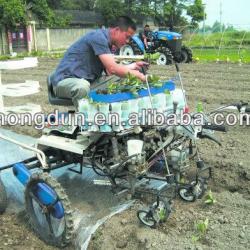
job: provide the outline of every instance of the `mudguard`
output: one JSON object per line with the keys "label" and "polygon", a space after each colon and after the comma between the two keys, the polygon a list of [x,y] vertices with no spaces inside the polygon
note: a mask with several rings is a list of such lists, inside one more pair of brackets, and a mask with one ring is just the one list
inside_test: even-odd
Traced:
{"label": "mudguard", "polygon": [[155,39],[164,40],[177,40],[182,39],[182,35],[178,33],[174,32],[166,31],[157,31],[153,33],[155,34],[154,35]]}
{"label": "mudguard", "polygon": [[[58,202],[58,197],[55,191],[49,186],[45,183],[42,183],[42,182],[37,184],[35,189],[34,190],[34,194],[41,203],[46,206],[53,206],[53,216],[58,219],[61,219],[64,215],[64,209],[61,202],[59,200]],[[13,165],[13,172],[16,178],[25,186],[28,184],[31,178],[32,173],[28,170],[24,163],[17,163]]]}
{"label": "mudguard", "polygon": [[138,35],[135,35],[131,37],[131,38],[138,47],[140,50],[140,51],[144,53],[145,49],[144,43],[143,42],[139,37]]}

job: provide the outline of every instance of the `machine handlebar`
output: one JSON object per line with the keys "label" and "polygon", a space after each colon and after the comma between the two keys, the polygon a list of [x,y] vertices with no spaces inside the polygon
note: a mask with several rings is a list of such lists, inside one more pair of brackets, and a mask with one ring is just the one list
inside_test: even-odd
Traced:
{"label": "machine handlebar", "polygon": [[228,130],[226,126],[222,125],[210,124],[211,125],[207,124],[202,126],[204,127],[202,128],[206,129],[215,130],[213,131],[227,132]]}

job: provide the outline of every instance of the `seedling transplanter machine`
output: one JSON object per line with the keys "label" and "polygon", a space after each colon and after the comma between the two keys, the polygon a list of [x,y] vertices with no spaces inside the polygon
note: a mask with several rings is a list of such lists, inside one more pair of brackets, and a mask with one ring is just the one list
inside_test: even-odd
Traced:
{"label": "seedling transplanter machine", "polygon": [[[156,109],[165,115],[176,114],[178,118],[183,110],[187,113],[187,103],[179,70],[176,64],[180,85],[178,89],[173,81],[161,81],[148,76],[146,83],[138,87],[138,82],[130,86],[130,90],[116,92],[112,85],[101,90],[93,90],[90,94],[90,98],[79,101],[79,111],[85,114],[86,121],[85,125],[80,124],[76,126],[52,126],[45,128],[43,134],[37,141],[35,146],[31,147],[6,137],[0,134],[0,138],[10,141],[36,153],[36,156],[15,164],[1,168],[1,171],[12,168],[15,176],[25,187],[25,197],[26,209],[32,226],[41,239],[50,244],[61,247],[67,245],[72,239],[74,231],[72,208],[69,199],[61,185],[49,174],[53,170],[74,164],[78,165],[67,169],[80,174],[84,174],[84,166],[90,166],[101,178],[95,182],[100,184],[108,182],[115,193],[121,193],[127,191],[133,196],[148,193],[155,198],[151,206],[138,211],[137,215],[140,221],[146,225],[152,227],[165,220],[170,214],[173,200],[177,194],[186,201],[194,201],[202,196],[211,173],[211,169],[205,165],[202,159],[196,141],[201,138],[207,138],[219,143],[213,134],[213,130],[225,131],[225,127],[208,124],[200,125],[184,125],[180,124],[176,126],[164,124],[159,126],[146,124],[138,125],[132,125],[128,122],[131,112],[142,114],[144,109]],[[110,112],[117,113],[121,118],[120,124],[111,124],[105,123],[98,126],[92,123],[97,112],[101,112],[107,118]],[[48,77],[49,100],[51,104],[64,105],[72,105],[71,100],[56,98],[52,92],[50,78]],[[0,181],[0,212],[4,211],[7,204],[4,187]],[[152,83],[152,79],[157,83]]]}

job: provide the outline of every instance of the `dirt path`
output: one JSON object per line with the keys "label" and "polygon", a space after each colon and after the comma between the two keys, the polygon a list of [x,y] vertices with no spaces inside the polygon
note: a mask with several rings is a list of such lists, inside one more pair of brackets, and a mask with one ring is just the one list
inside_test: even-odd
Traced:
{"label": "dirt path", "polygon": [[[250,196],[250,159],[249,155],[250,149],[250,127],[242,126],[229,127],[229,132],[225,134],[217,134],[222,143],[222,147],[207,141],[199,142],[204,160],[214,167],[214,176],[210,186],[217,201],[212,207],[206,207],[203,199],[193,203],[185,203],[179,199],[174,202],[174,211],[168,221],[157,229],[153,230],[140,225],[136,217],[136,211],[142,204],[138,204],[133,208],[109,220],[93,237],[89,249],[160,249],[247,249],[250,242],[250,219],[249,214],[250,204],[249,200]],[[198,64],[181,65],[181,72],[190,107],[194,108],[198,102],[202,100],[205,110],[209,110],[225,103],[239,102],[241,100],[250,101],[250,65],[198,63]],[[53,249],[37,239],[26,224],[22,214],[6,214],[0,216],[0,249]],[[6,105],[26,103],[24,101],[40,104],[44,112],[51,112],[55,108],[48,104],[46,84],[46,76],[57,64],[57,60],[41,58],[38,68],[7,72],[3,72],[2,82],[16,82],[30,79],[39,81],[42,88],[40,93],[26,98],[17,98],[13,102],[13,98],[5,99]],[[209,219],[208,230],[203,239],[193,244],[192,237],[195,233],[195,225],[198,220],[204,220]],[[174,66],[162,67],[152,66],[151,72],[159,74],[162,78],[167,79],[176,75]],[[42,133],[30,127],[9,127],[10,130],[37,137]]]}

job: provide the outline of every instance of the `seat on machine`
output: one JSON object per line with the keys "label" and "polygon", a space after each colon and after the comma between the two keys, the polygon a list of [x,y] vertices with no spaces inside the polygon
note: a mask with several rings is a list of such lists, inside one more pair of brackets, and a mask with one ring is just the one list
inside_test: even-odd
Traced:
{"label": "seat on machine", "polygon": [[52,83],[51,78],[53,74],[54,73],[50,74],[47,78],[48,95],[49,103],[54,105],[69,106],[73,106],[73,103],[71,99],[65,98],[61,98],[56,96],[53,90],[53,86]]}

